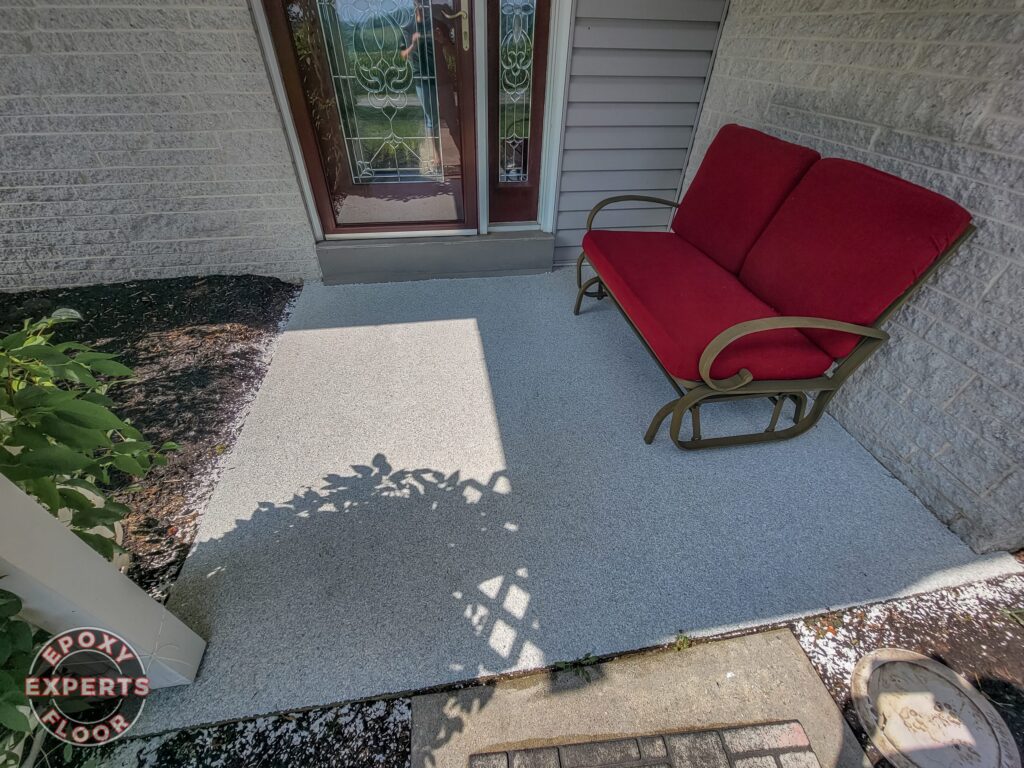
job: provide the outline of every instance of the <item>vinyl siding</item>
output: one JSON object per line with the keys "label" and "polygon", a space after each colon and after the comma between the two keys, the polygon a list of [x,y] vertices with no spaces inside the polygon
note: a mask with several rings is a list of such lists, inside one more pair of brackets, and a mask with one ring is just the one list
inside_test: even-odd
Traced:
{"label": "vinyl siding", "polygon": [[[588,213],[595,203],[612,195],[637,193],[676,200],[726,0],[578,0],[573,32],[556,226],[555,263],[571,263],[578,255]],[[668,226],[672,209],[631,202],[603,211],[598,220],[600,227],[662,231]]]}

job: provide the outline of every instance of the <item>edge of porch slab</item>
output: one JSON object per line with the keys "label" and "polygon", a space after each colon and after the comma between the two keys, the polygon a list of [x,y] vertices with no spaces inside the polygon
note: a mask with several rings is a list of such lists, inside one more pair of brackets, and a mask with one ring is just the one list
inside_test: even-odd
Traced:
{"label": "edge of porch slab", "polygon": [[589,680],[569,672],[536,674],[458,690],[412,697],[412,768],[466,768],[471,754],[548,746],[567,743],[793,720],[800,721],[823,768],[867,768],[871,765],[839,710],[791,632],[783,629],[698,645],[682,651],[635,655],[588,667]]}
{"label": "edge of porch slab", "polygon": [[316,250],[325,285],[400,281],[466,277],[490,277],[544,273],[552,270],[554,254],[554,235],[533,230],[518,232],[496,232],[485,235],[333,240],[317,243]]}

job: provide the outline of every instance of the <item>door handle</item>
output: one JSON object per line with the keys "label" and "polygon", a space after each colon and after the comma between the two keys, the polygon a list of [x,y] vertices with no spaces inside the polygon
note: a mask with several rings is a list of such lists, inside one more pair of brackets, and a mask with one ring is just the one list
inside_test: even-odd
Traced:
{"label": "door handle", "polygon": [[443,10],[441,12],[445,19],[452,20],[461,18],[461,27],[462,47],[465,52],[470,50],[469,12],[464,9],[454,13],[449,13]]}

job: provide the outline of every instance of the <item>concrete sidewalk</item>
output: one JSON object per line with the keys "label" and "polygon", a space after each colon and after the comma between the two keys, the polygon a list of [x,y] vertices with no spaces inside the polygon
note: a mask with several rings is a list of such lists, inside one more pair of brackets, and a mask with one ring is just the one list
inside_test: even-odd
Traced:
{"label": "concrete sidewalk", "polygon": [[[599,763],[609,765],[670,764],[677,768],[717,768],[731,765],[814,766],[808,756],[812,749],[822,768],[868,768],[870,763],[791,632],[786,629],[697,645],[681,651],[642,654],[587,668],[589,681],[568,671],[550,675],[533,675],[488,686],[412,698],[412,768],[505,768],[509,766],[534,766],[538,768],[581,768]],[[705,732],[681,738],[678,732]]]}

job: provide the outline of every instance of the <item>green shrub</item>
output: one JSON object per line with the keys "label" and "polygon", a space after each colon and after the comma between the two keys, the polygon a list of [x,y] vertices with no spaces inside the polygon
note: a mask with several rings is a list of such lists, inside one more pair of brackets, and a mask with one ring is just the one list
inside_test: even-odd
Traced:
{"label": "green shrub", "polygon": [[96,352],[78,342],[51,343],[55,326],[82,319],[74,310],[60,309],[40,321],[26,320],[22,329],[0,340],[0,472],[34,497],[96,551],[111,560],[120,550],[111,533],[128,509],[107,497],[106,492],[118,472],[138,479],[146,475],[152,466],[166,463],[165,453],[178,447],[169,442],[157,450],[132,426],[112,412],[108,389],[132,378],[132,371],[109,354]]}
{"label": "green shrub", "polygon": [[[0,339],[0,472],[33,497],[95,550],[110,560],[124,550],[115,542],[115,527],[128,509],[107,497],[107,492],[120,478],[117,473],[136,478],[144,477],[152,466],[166,464],[165,453],[178,447],[167,442],[157,451],[135,428],[112,412],[108,389],[131,379],[132,371],[109,354],[99,353],[77,342],[52,343],[56,326],[82,319],[75,310],[61,309],[39,321],[26,320],[21,330]],[[18,596],[0,589],[0,766],[18,765],[19,752],[32,728],[25,711],[24,681],[33,657],[45,635],[17,616],[23,606]]]}
{"label": "green shrub", "polygon": [[24,709],[29,704],[24,692],[24,680],[28,673],[34,654],[46,636],[36,631],[26,622],[16,617],[23,605],[16,595],[0,589],[0,767],[15,766],[19,763],[19,748],[31,730],[31,725]]}

